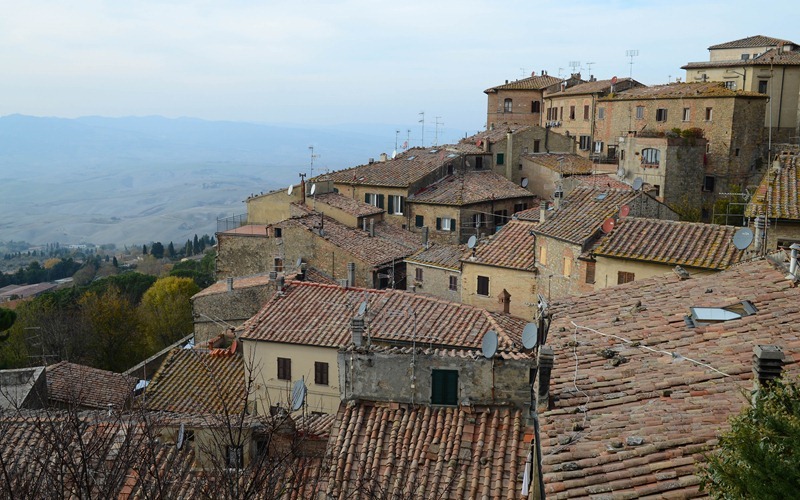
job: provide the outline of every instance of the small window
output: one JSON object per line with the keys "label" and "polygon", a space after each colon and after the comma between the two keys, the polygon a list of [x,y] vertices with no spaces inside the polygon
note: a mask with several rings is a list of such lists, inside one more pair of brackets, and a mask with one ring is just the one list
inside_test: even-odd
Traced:
{"label": "small window", "polygon": [[758,92],[762,94],[767,94],[768,92],[768,81],[766,80],[759,80],[758,85]]}
{"label": "small window", "polygon": [[504,163],[504,153],[497,153],[496,158],[496,164],[499,165],[503,165]]}
{"label": "small window", "polygon": [[589,120],[590,114],[590,106],[588,105],[584,105],[584,117],[583,115],[584,120]]}
{"label": "small window", "polygon": [[568,277],[571,275],[572,271],[572,259],[569,257],[564,257],[563,266],[563,276]]}
{"label": "small window", "polygon": [[455,220],[450,218],[437,218],[436,221],[437,222],[436,229],[443,231],[455,231]]}
{"label": "small window", "polygon": [[605,108],[603,107],[598,107],[597,112],[597,119],[600,120],[604,120],[605,118]]}
{"label": "small window", "polygon": [[420,215],[416,215],[415,218],[415,226],[419,228],[424,227],[424,216]]}
{"label": "small window", "polygon": [[711,142],[707,142],[706,145],[706,153],[711,153]]}
{"label": "small window", "polygon": [[706,107],[705,110],[705,120],[707,121],[711,121],[713,116],[713,108],[711,107]]}
{"label": "small window", "polygon": [[725,88],[729,90],[736,90],[736,82],[734,81],[725,81],[724,84]]}
{"label": "small window", "polygon": [[705,176],[704,179],[702,190],[705,192],[713,192],[715,187],[715,177],[713,176]]}
{"label": "small window", "polygon": [[667,109],[665,108],[660,108],[656,110],[656,121],[660,122],[664,122],[667,121]]}
{"label": "small window", "polygon": [[456,276],[450,276],[449,279],[449,290],[453,291],[457,291],[458,289],[458,277]]}
{"label": "small window", "polygon": [[531,112],[534,113],[540,113],[540,101],[532,101],[531,108]]}
{"label": "small window", "polygon": [[641,160],[642,166],[649,166],[658,167],[660,162],[660,151],[655,148],[644,148],[641,153]]}
{"label": "small window", "polygon": [[618,274],[618,284],[623,284],[633,282],[635,278],[635,274],[634,273],[619,271]]}
{"label": "small window", "polygon": [[581,150],[587,151],[590,149],[591,141],[591,136],[587,135],[581,135],[579,138],[579,146]]}
{"label": "small window", "polygon": [[500,210],[493,213],[494,223],[495,226],[502,226],[506,224],[508,219],[508,210]]}
{"label": "small window", "polygon": [[750,58],[750,54],[748,53],[744,53],[746,54],[741,54],[741,60],[749,60]]}
{"label": "small window", "polygon": [[243,446],[232,446],[228,445],[230,446],[226,446],[226,465],[228,469],[241,469],[243,466]]}
{"label": "small window", "polygon": [[485,276],[477,276],[477,288],[476,292],[478,295],[487,296],[489,295],[489,278]]}
{"label": "small window", "polygon": [[607,148],[607,158],[613,159],[617,157],[617,147],[613,145],[609,145]]}
{"label": "small window", "polygon": [[278,370],[277,377],[280,380],[291,380],[291,359],[278,357],[277,360],[277,366]]}
{"label": "small window", "polygon": [[576,113],[575,106],[573,105],[570,106],[569,115],[569,119],[571,120],[575,120]]}
{"label": "small window", "polygon": [[644,107],[642,106],[637,106],[636,109],[636,116],[635,114],[636,119],[644,119]]}
{"label": "small window", "polygon": [[685,122],[690,120],[691,115],[690,108],[683,108],[683,115],[682,120]]}
{"label": "small window", "polygon": [[547,263],[547,247],[543,244],[540,248],[540,256],[539,260],[542,265],[546,265]]}
{"label": "small window", "polygon": [[473,214],[473,227],[478,228],[482,227],[484,224],[484,218],[482,213],[477,213]]}
{"label": "small window", "polygon": [[476,170],[480,170],[483,169],[483,157],[481,156],[477,156],[475,159],[475,168]]}
{"label": "small window", "polygon": [[528,209],[527,203],[516,203],[514,206],[514,213],[520,212]]}
{"label": "small window", "polygon": [[513,108],[512,99],[508,98],[507,97],[504,101],[504,113],[511,113]]}
{"label": "small window", "polygon": [[396,215],[403,215],[404,211],[404,203],[405,201],[403,196],[389,195],[388,198],[388,213]]}
{"label": "small window", "polygon": [[315,362],[315,384],[320,385],[329,385],[329,364],[326,362]]}
{"label": "small window", "polygon": [[654,184],[653,186],[654,194],[656,197],[660,196],[660,185]]}
{"label": "small window", "polygon": [[273,230],[275,239],[276,238],[281,238],[282,236],[282,228],[276,227]]}
{"label": "small window", "polygon": [[740,153],[740,148],[735,148],[735,156],[738,157]]}
{"label": "small window", "polygon": [[596,262],[587,262],[586,264],[585,283],[590,284],[595,283]]}
{"label": "small window", "polygon": [[416,268],[415,271],[415,280],[418,282],[423,282],[423,269],[421,268]]}
{"label": "small window", "polygon": [[533,151],[535,153],[539,153],[540,151],[540,140],[536,139],[538,140],[534,140]]}
{"label": "small window", "polygon": [[456,405],[458,402],[458,370],[441,370],[433,369],[431,375],[431,404],[438,405]]}
{"label": "small window", "polygon": [[453,175],[454,172],[454,168],[453,164],[448,164],[446,167],[447,171],[447,175]]}
{"label": "small window", "polygon": [[602,141],[595,141],[593,144],[593,149],[594,153],[601,153],[603,152],[604,144]]}

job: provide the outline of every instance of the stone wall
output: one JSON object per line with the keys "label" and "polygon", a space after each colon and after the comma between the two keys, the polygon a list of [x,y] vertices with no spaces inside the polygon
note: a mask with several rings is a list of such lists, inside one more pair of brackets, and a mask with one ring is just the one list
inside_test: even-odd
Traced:
{"label": "stone wall", "polygon": [[239,326],[258,312],[269,299],[275,291],[275,282],[268,282],[262,285],[239,288],[235,286],[232,290],[211,294],[192,297],[192,306],[194,321],[194,339],[196,344],[205,342],[223,332],[229,326]]}
{"label": "stone wall", "polygon": [[[457,270],[406,261],[407,283],[407,289],[426,294],[431,295],[455,302],[461,302],[461,273]],[[449,286],[451,277],[456,277],[456,290],[451,290]],[[420,283],[417,279],[417,269],[421,270],[423,279]]]}
{"label": "stone wall", "polygon": [[[620,258],[613,258],[602,256],[595,256],[596,262],[596,270],[595,291],[610,286],[615,286],[618,284],[619,272],[634,273],[634,280],[639,280],[655,276],[672,275],[673,271],[674,265],[640,261]],[[697,269],[684,266],[687,272],[696,277],[714,273],[714,271],[702,269]]]}
{"label": "stone wall", "polygon": [[[464,260],[462,270],[462,290],[461,299],[463,303],[482,308],[490,311],[503,312],[503,305],[497,298],[504,288],[511,295],[510,304],[510,314],[525,319],[531,319],[536,309],[537,291],[536,272],[511,269],[474,263]],[[477,276],[484,276],[489,278],[489,294],[485,296],[477,294]],[[532,249],[517,249],[521,252],[534,250]]]}

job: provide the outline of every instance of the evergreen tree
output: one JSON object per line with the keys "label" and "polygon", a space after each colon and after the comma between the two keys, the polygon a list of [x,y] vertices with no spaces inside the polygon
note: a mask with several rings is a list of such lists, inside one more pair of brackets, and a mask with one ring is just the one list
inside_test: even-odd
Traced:
{"label": "evergreen tree", "polygon": [[114,256],[112,261],[112,265],[116,268],[119,267],[118,261],[116,257],[117,256]]}
{"label": "evergreen tree", "polygon": [[177,255],[172,241],[170,241],[167,248],[167,256],[171,259],[175,259]]}
{"label": "evergreen tree", "polygon": [[202,252],[197,234],[194,235],[193,244],[193,254],[196,255],[200,254]]}
{"label": "evergreen tree", "polygon": [[148,254],[146,245],[143,245],[142,250],[142,255],[146,255]]}
{"label": "evergreen tree", "polygon": [[156,242],[151,245],[151,247],[150,252],[152,256],[156,258],[156,259],[160,259],[164,257],[164,247],[162,243],[160,242]]}

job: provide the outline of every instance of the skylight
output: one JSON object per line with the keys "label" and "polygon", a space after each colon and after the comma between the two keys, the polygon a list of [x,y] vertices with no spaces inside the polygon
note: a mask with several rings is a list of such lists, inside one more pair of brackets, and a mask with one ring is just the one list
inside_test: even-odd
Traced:
{"label": "skylight", "polygon": [[415,159],[415,156],[409,156],[409,157],[405,159],[408,161],[410,161]]}
{"label": "skylight", "polygon": [[739,319],[756,313],[758,309],[749,301],[746,300],[739,303],[723,307],[690,307],[691,314],[684,317],[686,323],[690,328]]}

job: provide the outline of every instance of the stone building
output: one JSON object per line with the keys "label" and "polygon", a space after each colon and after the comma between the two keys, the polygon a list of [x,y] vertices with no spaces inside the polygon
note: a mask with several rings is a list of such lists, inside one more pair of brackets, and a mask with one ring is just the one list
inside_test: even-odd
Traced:
{"label": "stone building", "polygon": [[715,45],[709,47],[709,61],[701,62],[691,62],[682,67],[686,72],[686,82],[723,82],[726,88],[764,94],[771,97],[764,118],[764,127],[770,127],[774,142],[789,142],[800,134],[800,48],[796,42],[758,35]]}
{"label": "stone building", "polygon": [[434,244],[429,247],[405,259],[407,276],[407,289],[419,293],[424,293],[455,302],[461,302],[461,256],[466,250],[465,246]]}
{"label": "stone building", "polygon": [[777,248],[788,248],[795,243],[800,243],[800,160],[800,150],[795,147],[780,153],[773,162],[746,208],[745,215],[749,218],[755,237],[753,248],[761,252],[768,252]]}
{"label": "stone building", "polygon": [[766,144],[763,121],[767,98],[764,94],[726,89],[721,82],[702,83],[678,83],[649,87],[635,88],[599,99],[596,106],[605,108],[603,119],[598,119],[596,129],[597,138],[609,144],[627,138],[630,132],[660,135],[679,130],[700,129],[706,141],[705,172],[704,183],[693,188],[708,193],[709,203],[716,193],[724,192],[737,186],[746,186],[759,167]]}
{"label": "stone building", "polygon": [[522,166],[520,170],[523,180],[528,190],[541,199],[550,199],[554,197],[560,197],[569,192],[573,189],[579,176],[589,176],[598,171],[604,171],[604,166],[595,163],[588,159],[576,154],[562,153],[531,153],[522,156],[521,161]]}
{"label": "stone building", "polygon": [[544,109],[543,104],[543,91],[549,86],[560,83],[562,79],[547,75],[544,70],[539,76],[534,74],[530,77],[510,82],[506,80],[505,84],[489,88],[483,92],[487,94],[487,129],[509,125],[541,125],[542,121],[541,117]]}

